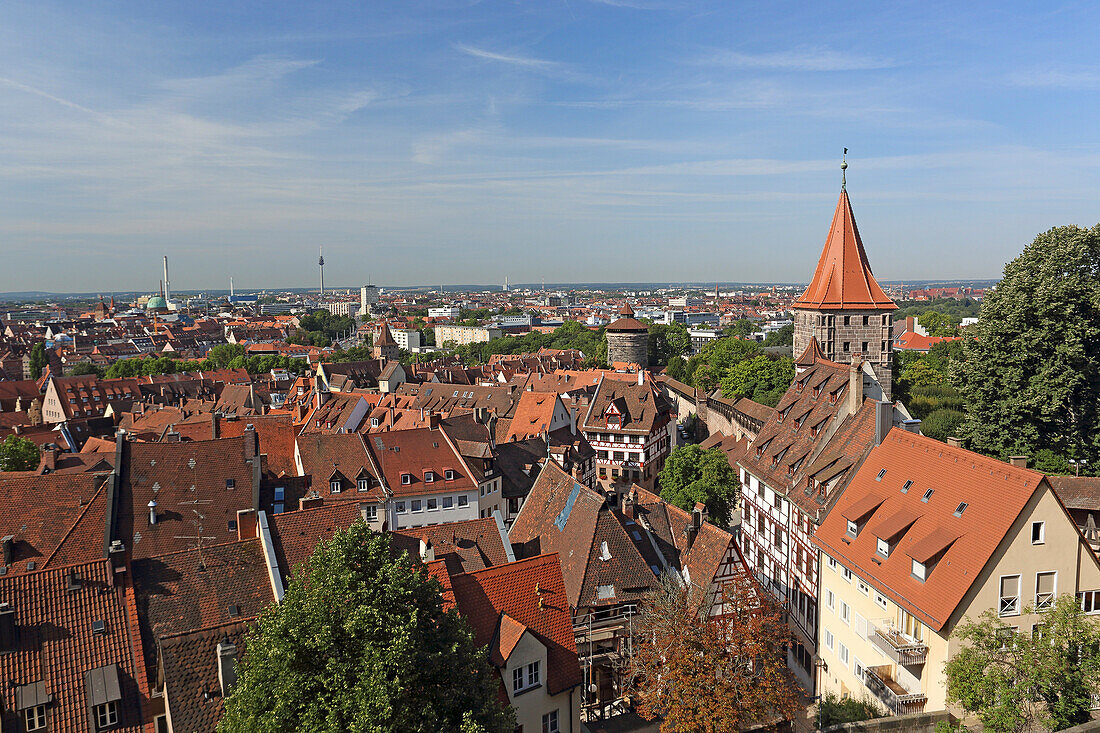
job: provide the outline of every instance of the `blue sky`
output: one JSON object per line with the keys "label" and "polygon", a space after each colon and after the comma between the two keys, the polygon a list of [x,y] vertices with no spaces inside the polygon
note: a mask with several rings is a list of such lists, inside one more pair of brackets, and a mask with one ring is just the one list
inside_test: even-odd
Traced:
{"label": "blue sky", "polygon": [[308,286],[316,281],[317,246],[324,244],[329,284],[482,283],[556,281],[805,281],[816,262],[838,194],[840,150],[849,147],[848,188],[873,267],[881,279],[993,277],[1039,232],[1068,222],[1090,227],[1100,219],[1100,7],[1095,3],[805,3],[655,0],[562,0],[543,2],[59,2],[5,0],[0,12],[0,291],[155,289],[162,253],[171,255],[174,288],[226,287],[231,274],[240,287]]}

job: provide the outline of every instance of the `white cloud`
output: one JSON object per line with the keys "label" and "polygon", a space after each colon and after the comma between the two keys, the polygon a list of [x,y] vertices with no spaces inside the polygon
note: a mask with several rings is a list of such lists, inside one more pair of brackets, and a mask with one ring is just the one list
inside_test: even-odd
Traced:
{"label": "white cloud", "polygon": [[824,48],[801,48],[795,49],[751,54],[730,50],[717,50],[698,59],[698,63],[746,69],[816,72],[869,70],[897,67],[897,63],[889,59],[861,55]]}

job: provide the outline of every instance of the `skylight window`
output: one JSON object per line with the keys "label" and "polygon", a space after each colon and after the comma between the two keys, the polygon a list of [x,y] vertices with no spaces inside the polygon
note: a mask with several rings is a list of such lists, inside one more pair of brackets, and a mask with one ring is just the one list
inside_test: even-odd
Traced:
{"label": "skylight window", "polygon": [[903,494],[908,492],[913,483],[913,480],[907,480],[903,485],[901,491]]}
{"label": "skylight window", "polygon": [[935,491],[932,489],[927,489],[923,496],[921,500],[923,503],[927,503]]}
{"label": "skylight window", "polygon": [[876,481],[881,481],[887,473],[887,469],[883,468],[878,473],[876,479]]}
{"label": "skylight window", "polygon": [[964,512],[968,506],[967,502],[963,502],[959,504],[954,513],[954,516],[961,517]]}

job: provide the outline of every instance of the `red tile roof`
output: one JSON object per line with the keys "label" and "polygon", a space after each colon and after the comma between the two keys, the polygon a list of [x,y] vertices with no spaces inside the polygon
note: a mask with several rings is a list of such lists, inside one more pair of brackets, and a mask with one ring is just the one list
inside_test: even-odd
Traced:
{"label": "red tile roof", "polygon": [[572,617],[566,595],[558,557],[551,553],[475,572],[456,575],[451,579],[459,612],[472,625],[477,645],[492,645],[500,655],[517,641],[516,633],[521,626],[547,647],[547,690],[552,696],[582,683],[582,677],[573,632]]}
{"label": "red tile roof", "polygon": [[806,291],[790,307],[798,309],[866,309],[893,310],[898,307],[885,293],[874,278],[851,210],[851,206],[846,190],[842,189],[828,236],[812,280]]}
{"label": "red tile roof", "polygon": [[394,530],[391,534],[391,545],[394,549],[407,551],[411,557],[419,557],[421,540],[430,541],[436,559],[446,560],[452,572],[467,572],[480,570],[486,567],[508,563],[508,552],[495,518],[490,517],[423,527]]}
{"label": "red tile roof", "polygon": [[217,646],[222,639],[227,639],[237,647],[237,664],[244,657],[244,644],[248,622],[238,621],[208,628],[203,630],[164,637],[161,641],[161,656],[165,680],[165,694],[174,730],[185,731],[215,731],[224,713],[224,699],[221,694],[217,663]]}
{"label": "red tile roof", "polygon": [[[17,649],[11,653],[0,653],[0,707],[3,711],[3,729],[23,730],[14,715],[17,687],[41,681],[52,701],[46,708],[48,729],[56,733],[75,733],[93,730],[86,693],[86,674],[91,670],[110,665],[118,665],[121,699],[119,706],[120,724],[115,730],[138,732],[142,730],[140,692],[145,686],[145,675],[133,653],[138,644],[131,636],[129,617],[132,600],[125,586],[113,586],[114,574],[107,559],[0,578],[0,603],[7,603],[14,607],[17,627]],[[95,621],[104,621],[104,632],[96,633],[92,627]],[[74,590],[68,590],[70,572],[78,579]]]}
{"label": "red tile roof", "polygon": [[[814,535],[814,543],[933,629],[943,629],[1006,534],[1044,479],[1043,475],[895,428],[879,447],[874,448]],[[886,559],[877,554],[877,531],[903,531],[900,537],[882,537],[895,544]],[[926,561],[940,556],[924,583],[912,575],[911,560]],[[855,539],[847,535],[847,519],[862,514],[865,523]],[[895,518],[900,511],[917,517],[912,523]],[[960,516],[954,514],[961,503],[967,504]],[[934,491],[927,501],[922,500],[928,490]]]}
{"label": "red tile roof", "polygon": [[[443,430],[422,428],[375,434],[366,437],[368,449],[372,455],[375,463],[384,475],[386,485],[395,496],[416,495],[462,491],[477,491],[478,487],[474,476]],[[444,480],[448,469],[454,471],[452,480]],[[433,481],[426,481],[426,474],[430,470]],[[409,484],[402,481],[405,475],[409,476]]]}
{"label": "red tile roof", "polygon": [[346,529],[361,518],[358,503],[341,502],[308,509],[272,515],[270,525],[274,552],[284,584],[288,583],[298,567],[310,557],[319,542],[330,540],[338,529]]}

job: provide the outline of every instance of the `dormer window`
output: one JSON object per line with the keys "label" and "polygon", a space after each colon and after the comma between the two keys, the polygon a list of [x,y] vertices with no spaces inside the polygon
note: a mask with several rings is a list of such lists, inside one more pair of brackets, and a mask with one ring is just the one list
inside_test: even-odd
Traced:
{"label": "dormer window", "polygon": [[430,470],[426,470],[424,473],[424,480],[426,483],[430,483],[434,482],[434,472]]}
{"label": "dormer window", "polygon": [[338,479],[334,479],[330,481],[330,489],[331,493],[341,493],[342,489],[341,481]]}
{"label": "dormer window", "polygon": [[913,558],[911,568],[912,576],[922,581],[926,581],[927,570],[925,564],[914,559]]}
{"label": "dormer window", "polygon": [[370,478],[360,478],[357,483],[359,491],[368,491],[370,488]]}
{"label": "dormer window", "polygon": [[371,417],[371,427],[375,427],[376,428],[380,426],[380,422],[379,418],[375,417]]}
{"label": "dormer window", "polygon": [[412,475],[407,473],[401,473],[401,483],[404,485],[410,485],[412,482]]}
{"label": "dormer window", "polygon": [[37,705],[24,710],[25,730],[29,732],[46,729],[46,718],[45,705]]}
{"label": "dormer window", "polygon": [[456,472],[452,469],[445,469],[444,474],[445,480],[450,481],[454,480],[456,477]]}
{"label": "dormer window", "polygon": [[850,519],[847,522],[847,535],[852,538],[856,538],[859,532],[859,528],[858,523]]}
{"label": "dormer window", "polygon": [[890,545],[888,541],[879,537],[877,540],[877,553],[884,558],[888,557],[890,553]]}

